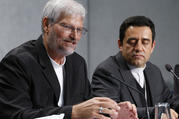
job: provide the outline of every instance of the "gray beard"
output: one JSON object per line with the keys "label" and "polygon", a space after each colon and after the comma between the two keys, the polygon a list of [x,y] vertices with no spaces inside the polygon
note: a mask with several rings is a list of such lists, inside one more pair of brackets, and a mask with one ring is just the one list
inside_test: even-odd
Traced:
{"label": "gray beard", "polygon": [[64,56],[67,56],[73,54],[71,53],[75,53],[74,52],[73,48],[72,50],[66,50],[62,47],[64,46],[59,46],[56,50],[55,47],[56,49],[56,44],[54,39],[57,39],[57,37],[55,33],[53,31],[50,35],[50,37],[47,42],[48,47],[52,50],[58,54],[60,54]]}
{"label": "gray beard", "polygon": [[74,50],[70,51],[65,51],[67,50],[61,49],[59,48],[57,52],[57,53],[64,54],[62,55],[66,56],[70,55],[74,53]]}

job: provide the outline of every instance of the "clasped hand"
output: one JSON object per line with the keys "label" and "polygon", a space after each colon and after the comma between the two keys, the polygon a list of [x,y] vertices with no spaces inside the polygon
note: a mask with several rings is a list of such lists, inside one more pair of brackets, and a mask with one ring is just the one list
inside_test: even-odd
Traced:
{"label": "clasped hand", "polygon": [[137,111],[135,105],[134,105],[127,101],[123,102],[122,102],[118,104],[114,101],[109,98],[103,97],[96,97],[89,100],[79,104],[73,106],[72,111],[72,119],[112,119],[138,119],[137,115]]}

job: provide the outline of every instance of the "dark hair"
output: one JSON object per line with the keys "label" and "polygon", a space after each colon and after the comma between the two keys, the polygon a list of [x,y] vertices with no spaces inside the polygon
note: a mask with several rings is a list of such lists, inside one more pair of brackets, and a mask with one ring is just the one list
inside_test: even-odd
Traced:
{"label": "dark hair", "polygon": [[133,26],[146,26],[150,27],[150,28],[152,32],[152,42],[154,41],[155,35],[155,27],[153,22],[148,18],[144,16],[134,16],[130,17],[124,20],[124,22],[122,23],[120,27],[119,36],[121,43],[123,43],[123,40],[125,36],[125,33],[128,28],[128,27]]}

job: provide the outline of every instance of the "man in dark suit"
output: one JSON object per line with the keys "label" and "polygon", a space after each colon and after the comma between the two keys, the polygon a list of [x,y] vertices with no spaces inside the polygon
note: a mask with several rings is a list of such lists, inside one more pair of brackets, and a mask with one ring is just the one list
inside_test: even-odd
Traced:
{"label": "man in dark suit", "polygon": [[[153,22],[148,18],[144,16],[135,16],[127,18],[120,27],[120,39],[118,40],[118,44],[121,51],[115,55],[110,57],[100,64],[96,69],[93,75],[92,84],[91,84],[93,96],[97,96],[108,97],[118,102],[125,101],[129,101],[136,105],[138,113],[140,119],[146,118],[148,117],[146,112],[149,112],[151,117],[154,118],[154,105],[160,102],[167,102],[171,103],[172,94],[170,92],[164,81],[160,71],[158,67],[148,61],[152,52],[153,52],[155,45],[155,28]],[[170,109],[173,119],[177,118],[177,113],[172,109]],[[150,108],[146,108],[147,105]]]}
{"label": "man in dark suit", "polygon": [[74,52],[77,44],[86,30],[83,26],[83,23],[85,15],[85,8],[80,4],[72,0],[49,0],[43,10],[42,23],[42,35],[36,40],[29,41],[10,51],[2,60],[0,64],[0,119],[32,119],[36,118],[41,119],[61,119],[65,116],[68,119],[89,119],[87,118],[109,119],[103,114],[105,114],[114,118],[120,118],[126,114],[137,118],[135,107],[131,103],[127,102],[120,103],[119,105],[114,101],[108,98],[96,97],[97,98],[88,99],[91,97],[90,84],[87,77],[86,65],[85,61],[81,56]]}

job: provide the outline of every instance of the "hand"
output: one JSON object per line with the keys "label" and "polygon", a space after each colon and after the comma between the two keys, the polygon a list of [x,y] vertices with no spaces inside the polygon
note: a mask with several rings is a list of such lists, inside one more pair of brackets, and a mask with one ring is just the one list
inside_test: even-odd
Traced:
{"label": "hand", "polygon": [[[114,101],[108,98],[104,97],[96,97],[94,98],[93,98],[84,102],[73,106],[72,110],[72,114],[71,119],[95,119],[93,118],[102,119],[111,119],[109,118],[112,117],[114,119],[116,119],[118,115],[118,110],[120,110],[120,109],[117,103]],[[104,116],[106,115],[103,114],[106,114],[110,116],[110,117]],[[100,111],[100,107],[102,107],[101,113]]]}
{"label": "hand", "polygon": [[170,109],[170,111],[172,119],[178,119],[178,114],[172,109]]}
{"label": "hand", "polygon": [[118,112],[118,119],[138,119],[137,110],[135,105],[130,103],[129,101],[124,101],[126,102],[122,102],[118,104],[120,106],[120,110]]}
{"label": "hand", "polygon": [[[178,114],[172,109],[170,109],[171,117],[171,119],[178,119]],[[166,114],[162,113],[161,118],[162,119],[168,119],[168,116]]]}

